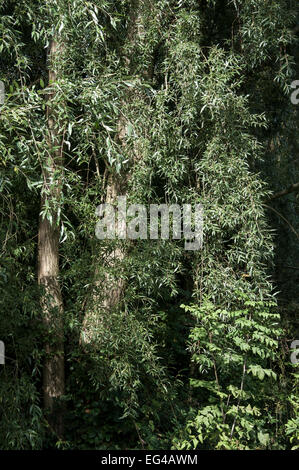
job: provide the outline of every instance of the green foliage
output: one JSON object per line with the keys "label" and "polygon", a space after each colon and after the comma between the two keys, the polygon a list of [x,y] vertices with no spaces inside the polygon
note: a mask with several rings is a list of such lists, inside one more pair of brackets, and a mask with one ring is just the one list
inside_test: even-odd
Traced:
{"label": "green foliage", "polygon": [[[187,448],[272,449],[298,447],[298,375],[292,375],[285,338],[297,338],[298,292],[298,196],[292,194],[270,204],[269,195],[298,180],[298,114],[289,100],[290,80],[298,78],[298,37],[292,31],[298,19],[298,0],[235,0],[181,1],[77,0],[0,0],[0,79],[5,83],[6,99],[0,110],[0,305],[1,309],[0,340],[5,342],[8,359],[0,371],[0,440],[2,449],[58,448],[63,449]],[[66,374],[65,416],[66,430],[63,439],[54,434],[41,410],[44,331],[41,325],[40,291],[36,287],[37,232],[40,213],[51,221],[54,208],[60,228],[60,280],[64,303]],[[105,200],[109,182],[125,183],[129,203],[201,203],[204,208],[204,249],[191,254],[185,251],[183,241],[144,240],[133,243],[95,240],[95,207]],[[51,103],[56,112],[55,130],[63,139],[63,167],[54,172],[48,191],[62,181],[63,195],[40,209],[41,189],[49,150],[47,108],[49,90],[56,91]],[[124,281],[126,287],[121,307],[103,315],[103,286],[108,278]],[[87,308],[93,312],[96,320],[91,327],[94,344],[83,348],[79,341]],[[63,44],[54,64],[48,64],[46,52],[53,35]],[[111,267],[111,252],[120,247],[127,251],[124,261]],[[47,80],[50,65],[60,72],[54,85]],[[129,29],[137,11],[138,33]],[[119,137],[120,122],[125,129],[122,141]]]}
{"label": "green foliage", "polygon": [[276,448],[281,444],[274,437],[275,427],[277,423],[275,397],[273,393],[273,384],[277,379],[278,341],[283,331],[279,327],[279,314],[274,311],[275,303],[248,300],[244,295],[238,299],[239,309],[230,311],[218,307],[207,300],[202,307],[192,306],[184,306],[196,319],[196,324],[190,334],[190,349],[192,353],[192,360],[198,370],[197,378],[191,378],[191,387],[195,390],[193,398],[199,409],[193,411],[194,416],[186,423],[185,436],[175,438],[174,443],[175,448],[184,449],[204,448],[213,449],[233,449],[238,450]]}
{"label": "green foliage", "polygon": [[[292,445],[292,450],[299,450],[299,396],[298,392],[299,380],[299,373],[294,373],[293,375],[295,379],[294,381],[293,388],[292,392],[288,399],[293,409],[293,417],[289,419],[286,425],[286,433],[288,436]],[[293,366],[298,367],[299,366]]]}
{"label": "green foliage", "polygon": [[39,394],[37,389],[32,382],[32,378],[23,370],[22,377],[18,379],[16,368],[13,374],[8,375],[8,373],[2,375],[4,380],[1,381],[0,395],[1,397],[0,403],[1,423],[0,435],[1,443],[1,450],[40,450],[43,446],[45,426],[42,417],[42,411],[39,404]]}

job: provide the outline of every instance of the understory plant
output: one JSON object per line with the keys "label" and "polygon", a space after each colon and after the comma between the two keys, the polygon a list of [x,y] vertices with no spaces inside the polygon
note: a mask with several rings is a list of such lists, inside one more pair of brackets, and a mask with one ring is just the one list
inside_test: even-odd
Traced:
{"label": "understory plant", "polygon": [[282,333],[279,323],[280,318],[275,302],[252,300],[246,296],[238,295],[238,307],[230,310],[218,306],[207,300],[201,305],[182,306],[195,317],[196,323],[190,334],[190,350],[192,354],[192,361],[196,367],[195,377],[191,378],[193,411],[185,426],[173,441],[174,449],[231,449],[238,450],[278,448],[276,432],[278,416],[276,408],[278,404],[275,399],[275,394],[277,377],[278,341]]}

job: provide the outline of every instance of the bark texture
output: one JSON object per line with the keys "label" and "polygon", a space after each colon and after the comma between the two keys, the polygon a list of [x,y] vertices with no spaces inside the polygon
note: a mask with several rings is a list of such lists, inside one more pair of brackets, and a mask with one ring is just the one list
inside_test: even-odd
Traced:
{"label": "bark texture", "polygon": [[[50,207],[51,220],[40,215],[38,237],[38,282],[42,289],[42,296],[41,300],[42,316],[46,332],[45,357],[43,376],[43,395],[45,411],[49,414],[49,424],[57,435],[61,437],[63,433],[63,410],[59,400],[64,393],[64,339],[63,306],[59,277],[59,237],[58,208],[60,203],[61,193],[62,157],[62,140],[58,135],[55,109],[52,103],[55,97],[55,90],[48,95],[47,121],[48,125],[48,158],[43,162],[43,184],[41,205],[43,209],[46,205]],[[57,79],[57,74],[53,65],[59,49],[57,42],[53,40],[49,48],[48,58],[52,68],[49,72],[49,85],[54,85]]]}

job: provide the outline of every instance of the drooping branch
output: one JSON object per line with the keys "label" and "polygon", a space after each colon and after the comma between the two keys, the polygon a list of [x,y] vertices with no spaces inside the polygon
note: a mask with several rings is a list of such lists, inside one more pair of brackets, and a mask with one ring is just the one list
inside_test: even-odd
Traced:
{"label": "drooping branch", "polygon": [[267,205],[268,204],[263,204],[263,206],[271,210],[278,215],[281,219],[285,221],[292,231],[297,237],[299,240],[299,234],[286,218],[278,211],[272,207]]}
{"label": "drooping branch", "polygon": [[287,188],[283,190],[278,192],[271,196],[269,200],[274,200],[278,198],[282,197],[291,193],[299,191],[299,182],[298,182],[294,184],[293,184]]}

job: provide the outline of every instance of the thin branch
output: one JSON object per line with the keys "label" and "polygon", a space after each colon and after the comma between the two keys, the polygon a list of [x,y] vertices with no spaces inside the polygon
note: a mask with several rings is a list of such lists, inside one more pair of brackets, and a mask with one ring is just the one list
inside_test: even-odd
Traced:
{"label": "thin branch", "polygon": [[285,265],[281,265],[282,268],[292,269],[297,270],[299,270],[299,267]]}
{"label": "thin branch", "polygon": [[276,193],[270,197],[269,201],[282,197],[289,194],[293,192],[295,192],[299,191],[299,182],[298,182],[288,187],[288,188]]}
{"label": "thin branch", "polygon": [[231,429],[230,438],[233,436],[237,419],[241,400],[244,388],[245,377],[246,371],[246,356],[243,365],[243,370],[241,382],[240,394],[238,400],[237,408],[237,412],[234,419],[233,424]]}
{"label": "thin branch", "polygon": [[295,229],[290,223],[282,214],[272,207],[265,204],[262,205],[265,207],[266,207],[274,212],[285,221],[293,232],[297,237],[299,240],[299,235],[297,231]]}

